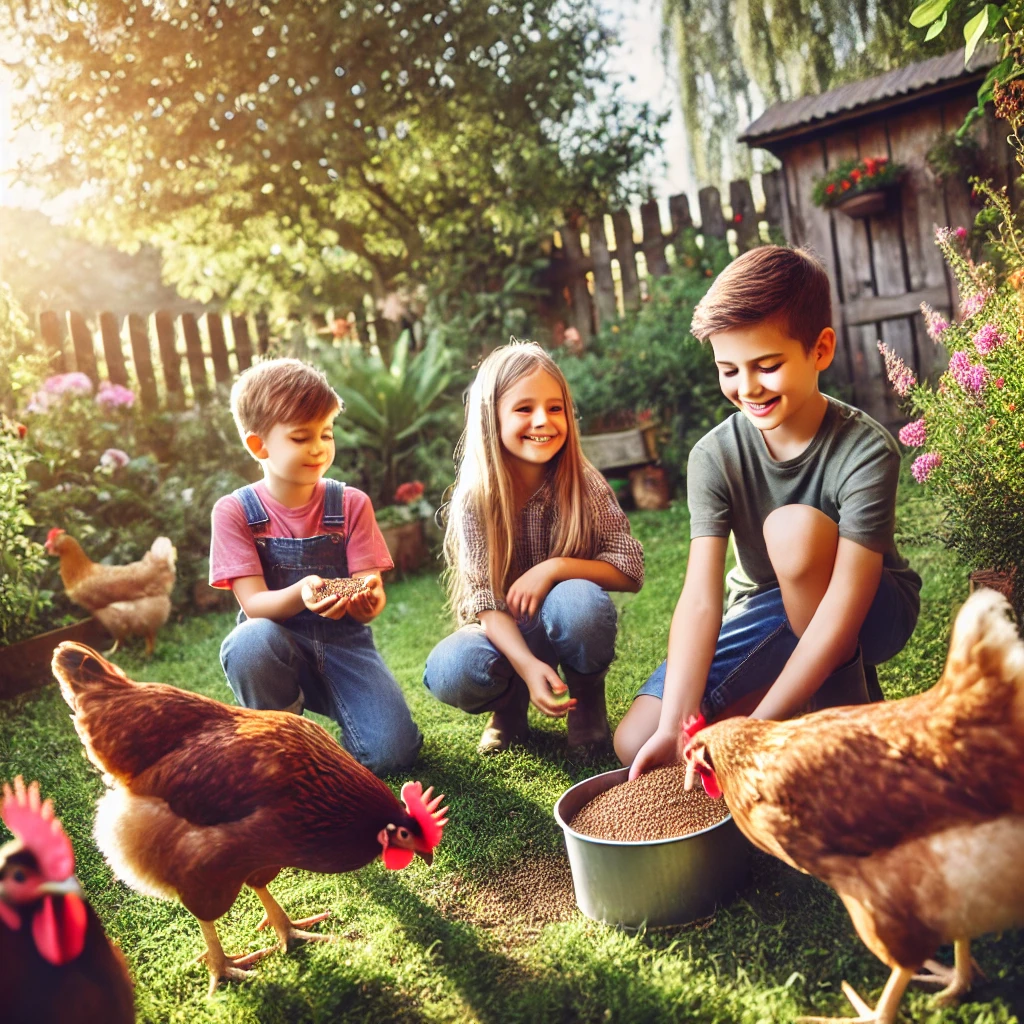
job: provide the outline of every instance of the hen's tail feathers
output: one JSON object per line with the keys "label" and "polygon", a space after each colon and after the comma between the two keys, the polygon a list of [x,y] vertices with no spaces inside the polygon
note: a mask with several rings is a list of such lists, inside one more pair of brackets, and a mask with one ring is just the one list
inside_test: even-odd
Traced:
{"label": "hen's tail feathers", "polygon": [[154,540],[149,552],[156,558],[162,561],[166,561],[172,570],[175,566],[176,558],[176,550],[172,543],[168,537],[159,537]]}
{"label": "hen's tail feathers", "polygon": [[60,686],[63,697],[73,711],[78,711],[77,696],[96,689],[131,687],[135,685],[126,676],[122,670],[105,659],[90,647],[76,642],[64,641],[55,649],[52,661],[52,670]]}
{"label": "hen's tail feathers", "polygon": [[1008,601],[995,590],[983,588],[971,595],[958,614],[954,625],[944,676],[956,688],[977,678],[977,673],[965,671],[973,665],[983,677],[996,676],[1024,688],[1024,647],[1012,618],[1012,612]]}

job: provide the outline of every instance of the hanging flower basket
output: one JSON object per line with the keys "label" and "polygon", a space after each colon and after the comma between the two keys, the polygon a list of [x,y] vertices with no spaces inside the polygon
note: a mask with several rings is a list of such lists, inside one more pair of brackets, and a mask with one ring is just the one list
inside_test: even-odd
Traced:
{"label": "hanging flower basket", "polygon": [[887,207],[890,193],[898,186],[904,170],[901,165],[892,163],[885,155],[855,160],[842,161],[826,174],[815,180],[812,193],[813,203],[824,209],[835,209],[853,218],[863,218],[883,212]]}

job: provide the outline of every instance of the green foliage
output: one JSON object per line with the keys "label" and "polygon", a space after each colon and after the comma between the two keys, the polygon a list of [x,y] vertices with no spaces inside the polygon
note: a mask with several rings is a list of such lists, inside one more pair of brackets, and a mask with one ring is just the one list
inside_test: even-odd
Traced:
{"label": "green foliage", "polygon": [[951,132],[942,133],[930,147],[926,155],[927,164],[940,183],[957,180],[964,180],[977,171],[981,154],[981,147],[972,133]]}
{"label": "green foliage", "polygon": [[563,349],[555,353],[567,377],[584,434],[608,426],[630,425],[621,416],[650,413],[661,423],[660,451],[664,462],[676,477],[683,472],[690,446],[721,419],[726,411],[712,355],[689,332],[694,308],[731,257],[725,243],[709,238],[702,249],[696,243],[696,235],[690,232],[676,241],[677,259],[675,267],[667,277],[650,279],[650,296],[639,311],[619,323],[604,327],[583,355],[574,355]]}
{"label": "green foliage", "polygon": [[458,252],[482,272],[508,261],[521,241],[536,243],[568,208],[591,209],[622,201],[642,184],[637,169],[658,140],[660,123],[645,109],[626,104],[604,84],[609,37],[587,0],[475,3],[435,0],[372,4],[354,0],[245,4],[215,0],[205,7],[91,0],[70,7],[62,0],[43,0],[29,9],[17,0],[0,2],[0,31],[18,40],[23,60],[14,65],[16,114],[55,133],[57,142],[21,173],[55,193],[89,182],[89,202],[79,215],[90,234],[123,242],[154,241],[165,250],[168,274],[193,296],[285,311],[310,305],[359,308],[366,291],[380,301],[397,288],[426,281],[440,262]]}
{"label": "green foliage", "polygon": [[353,483],[369,493],[376,507],[392,504],[399,484],[414,479],[425,481],[429,497],[439,505],[441,493],[453,476],[451,458],[461,427],[461,407],[453,393],[459,379],[453,367],[452,353],[444,346],[437,331],[429,334],[422,351],[412,352],[410,332],[403,332],[397,343],[390,365],[385,365],[379,354],[369,354],[355,345],[319,349],[315,355],[345,403],[345,412],[335,420],[336,463],[330,474]]}
{"label": "green foliage", "polygon": [[882,188],[887,188],[897,184],[904,170],[902,165],[890,162],[887,156],[842,160],[826,174],[814,181],[811,200],[820,207],[829,208],[836,206],[845,199],[864,192]]}
{"label": "green foliage", "polygon": [[[1019,566],[1024,564],[1024,533],[1012,525],[1024,522],[1024,327],[1018,289],[1009,281],[997,284],[994,266],[973,262],[957,232],[941,228],[937,240],[958,283],[961,300],[961,321],[950,324],[926,308],[929,331],[950,353],[950,365],[935,387],[914,381],[911,373],[892,353],[884,352],[891,381],[917,419],[899,431],[902,443],[924,451],[914,460],[913,471],[916,480],[935,491],[946,515],[942,530],[948,542],[971,568],[1018,572],[1017,608],[1024,608],[1024,580],[1019,579]],[[989,201],[998,211],[1006,237],[1015,239],[1017,232],[1006,195],[988,190]],[[1017,266],[1024,267],[1024,260],[1017,253]]]}

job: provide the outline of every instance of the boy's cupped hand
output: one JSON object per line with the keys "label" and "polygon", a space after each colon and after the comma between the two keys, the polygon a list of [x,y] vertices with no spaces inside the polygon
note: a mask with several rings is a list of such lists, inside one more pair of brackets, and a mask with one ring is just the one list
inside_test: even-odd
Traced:
{"label": "boy's cupped hand", "polygon": [[354,596],[329,595],[320,600],[314,600],[314,590],[324,582],[318,575],[312,575],[303,580],[301,591],[301,597],[307,609],[326,618],[337,620],[350,613],[360,622],[373,617],[379,606],[383,590],[383,585],[380,577],[375,575],[365,577],[365,588]]}

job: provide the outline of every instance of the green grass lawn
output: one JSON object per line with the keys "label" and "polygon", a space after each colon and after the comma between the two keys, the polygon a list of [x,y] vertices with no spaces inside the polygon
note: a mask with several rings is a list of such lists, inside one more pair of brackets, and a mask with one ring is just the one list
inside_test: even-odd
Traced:
{"label": "green grass lawn", "polygon": [[[387,872],[379,861],[357,873],[326,877],[286,869],[271,889],[294,918],[330,909],[325,928],[338,938],[267,958],[249,983],[221,988],[208,1000],[206,968],[189,963],[204,948],[197,923],[180,905],[138,895],[113,878],[90,838],[94,807],[103,785],[85,758],[55,684],[0,705],[0,778],[38,778],[74,841],[80,879],[109,932],[127,954],[135,980],[139,1020],[150,1022],[476,1021],[483,1022],[774,1022],[812,1011],[848,1014],[839,983],[846,978],[873,1002],[889,973],[860,943],[839,900],[827,887],[757,853],[750,881],[737,900],[708,921],[634,936],[590,921],[575,910],[561,836],[552,818],[553,803],[570,784],[615,764],[573,761],[564,755],[564,725],[533,716],[530,747],[485,760],[474,753],[483,722],[434,702],[420,682],[426,654],[447,630],[438,583],[429,574],[390,585],[388,610],[374,627],[380,649],[401,683],[427,740],[414,775],[449,795],[451,818],[432,868],[419,861],[403,872]],[[679,503],[667,512],[634,514],[631,521],[647,552],[648,581],[640,595],[622,597],[617,659],[609,676],[609,712],[617,722],[638,687],[662,658],[685,557],[686,511]],[[927,533],[930,510],[917,493],[901,503],[901,522],[918,540],[904,549],[925,578],[922,619],[908,649],[879,673],[890,698],[932,686],[942,669],[952,612],[966,594],[965,574]],[[231,701],[218,661],[219,644],[234,620],[223,614],[189,619],[164,628],[153,661],[142,663],[139,647],[115,658],[133,678],[169,683]],[[923,991],[912,991],[903,1002],[905,1020],[1011,1024],[1024,1009],[1024,934],[1016,932],[976,942],[975,954],[988,976],[971,1001],[953,1010],[937,1011]],[[254,894],[246,890],[219,925],[228,952],[260,949],[265,935],[254,930],[263,912]]]}

